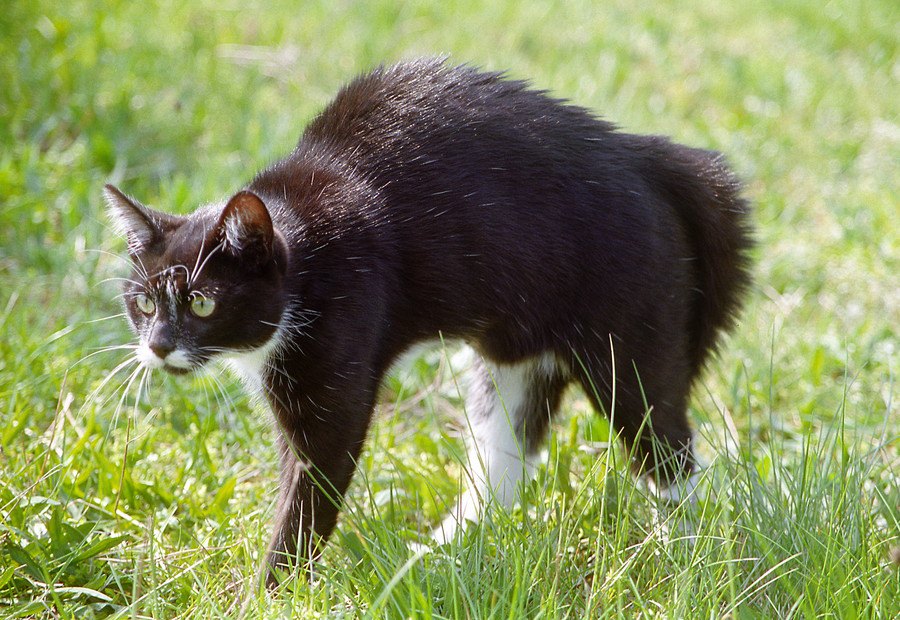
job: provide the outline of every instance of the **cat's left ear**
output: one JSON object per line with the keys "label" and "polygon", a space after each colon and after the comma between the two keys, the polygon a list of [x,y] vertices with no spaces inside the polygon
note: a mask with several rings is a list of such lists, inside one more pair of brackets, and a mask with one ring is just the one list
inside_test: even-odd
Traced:
{"label": "cat's left ear", "polygon": [[237,256],[264,260],[272,257],[281,239],[275,230],[268,210],[261,198],[249,190],[242,190],[231,198],[223,210],[217,225],[217,235],[224,244],[225,251]]}

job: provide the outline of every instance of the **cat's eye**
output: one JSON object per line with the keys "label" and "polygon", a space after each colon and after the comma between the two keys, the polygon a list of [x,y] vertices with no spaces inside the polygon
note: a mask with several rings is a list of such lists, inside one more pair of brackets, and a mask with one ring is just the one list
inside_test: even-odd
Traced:
{"label": "cat's eye", "polygon": [[196,316],[202,318],[210,316],[213,312],[215,308],[215,301],[212,299],[196,293],[192,298],[190,304],[191,312]]}
{"label": "cat's eye", "polygon": [[156,304],[149,296],[144,293],[139,293],[135,298],[135,302],[139,310],[146,315],[151,315],[155,313],[156,308]]}

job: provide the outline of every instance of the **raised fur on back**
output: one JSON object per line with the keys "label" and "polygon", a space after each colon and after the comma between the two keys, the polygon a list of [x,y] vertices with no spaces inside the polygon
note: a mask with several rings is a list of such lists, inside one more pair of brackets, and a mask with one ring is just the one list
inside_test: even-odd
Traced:
{"label": "raised fur on back", "polygon": [[230,200],[182,218],[157,214],[109,187],[110,208],[131,240],[136,269],[126,288],[126,306],[147,363],[180,373],[218,356],[231,357],[266,398],[278,422],[282,471],[275,527],[267,562],[268,583],[278,583],[278,569],[314,558],[333,528],[369,425],[380,382],[394,360],[416,343],[441,337],[462,339],[475,351],[466,411],[472,420],[469,457],[472,485],[435,534],[440,541],[454,537],[458,523],[479,518],[485,497],[493,495],[509,504],[526,467],[515,467],[518,456],[531,463],[567,385],[579,383],[598,410],[608,415],[628,446],[636,468],[664,487],[694,470],[691,430],[685,414],[690,387],[735,313],[748,282],[749,210],[721,154],[681,146],[661,137],[628,134],[578,108],[499,75],[429,59],[380,68],[348,84],[306,130],[294,151],[260,173]]}
{"label": "raised fur on back", "polygon": [[750,230],[747,220],[748,206],[740,195],[741,185],[720,153],[677,145],[662,136],[649,139],[645,174],[667,203],[674,206],[685,225],[696,256],[698,286],[696,292],[693,333],[695,373],[699,371],[706,358],[716,345],[718,334],[732,324],[742,296],[749,282],[749,261],[747,253],[751,246]]}

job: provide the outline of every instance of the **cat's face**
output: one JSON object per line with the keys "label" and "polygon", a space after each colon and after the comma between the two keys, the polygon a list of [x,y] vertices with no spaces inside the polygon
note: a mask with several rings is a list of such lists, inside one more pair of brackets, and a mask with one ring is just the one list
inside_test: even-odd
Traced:
{"label": "cat's face", "polygon": [[152,210],[129,198],[113,186],[107,186],[105,192],[111,216],[128,241],[134,271],[124,285],[124,302],[127,316],[138,338],[137,358],[146,367],[163,369],[178,374],[196,369],[215,356],[247,352],[265,345],[277,331],[286,305],[284,278],[288,257],[287,247],[281,235],[274,229],[268,211],[259,197],[247,191],[238,193],[223,207],[205,207],[186,217],[177,217]]}

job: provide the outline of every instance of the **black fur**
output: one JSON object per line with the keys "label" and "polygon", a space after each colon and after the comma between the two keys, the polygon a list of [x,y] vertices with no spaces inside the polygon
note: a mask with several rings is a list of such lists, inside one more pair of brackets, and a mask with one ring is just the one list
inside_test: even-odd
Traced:
{"label": "black fur", "polygon": [[[674,144],[665,138],[625,134],[587,112],[496,74],[425,60],[381,68],[350,83],[310,125],[293,152],[255,177],[241,201],[259,197],[272,219],[252,235],[264,248],[251,253],[219,251],[204,270],[205,286],[221,289],[220,327],[197,318],[175,328],[188,333],[195,322],[207,326],[195,340],[198,366],[206,359],[203,348],[251,349],[273,334],[282,315],[282,345],[265,366],[264,389],[281,429],[281,492],[268,562],[272,584],[275,568],[314,555],[333,528],[368,427],[380,381],[393,360],[414,343],[441,335],[466,340],[488,361],[510,364],[551,352],[566,370],[535,378],[529,389],[528,450],[535,450],[567,384],[579,381],[599,411],[610,412],[615,376],[615,420],[637,464],[664,484],[692,468],[690,428],[685,413],[689,391],[721,332],[730,325],[748,281],[748,207],[739,195],[739,184],[719,154]],[[156,245],[134,251],[150,276],[172,264],[192,265],[224,238],[221,212],[207,209],[171,224]],[[137,324],[141,318],[130,300],[129,313]]]}

